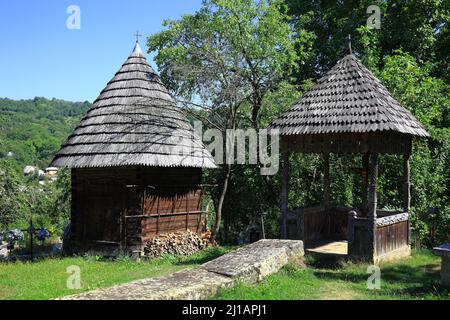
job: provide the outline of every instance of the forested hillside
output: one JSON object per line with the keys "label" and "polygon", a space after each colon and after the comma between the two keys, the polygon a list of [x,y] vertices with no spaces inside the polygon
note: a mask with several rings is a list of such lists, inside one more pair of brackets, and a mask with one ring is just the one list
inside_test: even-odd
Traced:
{"label": "forested hillside", "polygon": [[59,148],[61,143],[65,140],[79,120],[89,107],[90,102],[71,102],[55,99],[50,100],[37,97],[31,100],[21,100],[17,101],[8,99],[0,99],[0,159],[10,155],[14,158],[19,166],[23,168],[26,165],[34,165],[44,169],[49,164],[53,156]]}
{"label": "forested hillside", "polygon": [[0,99],[0,232],[12,228],[26,228],[30,217],[34,218],[37,225],[46,227],[55,232],[60,233],[64,224],[67,220],[70,204],[70,173],[67,169],[60,171],[57,182],[51,183],[39,184],[37,175],[24,177],[23,170],[26,165],[32,165],[44,169],[48,166],[54,155],[89,107],[89,102],[71,102],[54,99],[36,98],[32,100],[20,100]]}

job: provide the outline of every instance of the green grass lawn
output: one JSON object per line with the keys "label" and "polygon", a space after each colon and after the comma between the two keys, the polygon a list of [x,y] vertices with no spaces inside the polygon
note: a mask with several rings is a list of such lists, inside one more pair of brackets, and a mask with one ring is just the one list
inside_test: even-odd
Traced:
{"label": "green grass lawn", "polygon": [[368,264],[340,263],[333,266],[322,266],[312,259],[307,259],[307,268],[299,269],[292,266],[285,267],[278,273],[268,277],[259,284],[251,285],[241,283],[234,287],[224,291],[213,299],[282,299],[286,300],[295,299],[450,299],[449,291],[439,286],[440,258],[435,256],[429,251],[413,252],[413,257],[396,262],[381,265],[381,288],[377,290],[367,290],[367,278],[371,275],[366,273]]}
{"label": "green grass lawn", "polygon": [[[224,247],[211,247],[190,257],[177,257],[171,256],[139,262],[126,258],[121,258],[114,260],[102,259],[94,256],[45,259],[34,263],[28,262],[0,263],[0,299],[51,299],[62,296],[74,294],[98,288],[110,286],[138,279],[165,275],[183,269],[192,268],[225,253],[232,249]],[[78,290],[68,289],[66,283],[68,277],[67,268],[73,265],[80,266],[82,288]]]}
{"label": "green grass lawn", "polygon": [[[240,283],[233,288],[225,290],[214,299],[381,299],[450,299],[449,291],[439,286],[440,259],[428,251],[414,252],[412,257],[398,262],[381,265],[381,290],[367,290],[367,264],[358,264],[343,262],[331,265],[326,265],[307,256],[307,268],[299,269],[293,266],[287,266],[278,273],[268,277],[260,283],[255,285]],[[139,262],[126,258],[108,260],[93,256],[46,259],[38,262],[0,263],[0,299],[49,299],[122,283],[138,279],[165,275],[183,269],[192,268],[231,250],[231,247],[214,247],[189,257],[177,257],[171,256]],[[80,266],[82,288],[78,290],[67,289],[66,283],[68,276],[66,269],[72,265]]]}

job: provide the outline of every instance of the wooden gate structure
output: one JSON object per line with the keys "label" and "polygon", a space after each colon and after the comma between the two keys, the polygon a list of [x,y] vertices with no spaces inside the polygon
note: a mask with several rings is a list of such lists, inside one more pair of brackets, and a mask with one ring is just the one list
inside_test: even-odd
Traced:
{"label": "wooden gate structure", "polygon": [[[410,225],[408,216],[410,205],[410,185],[409,162],[413,137],[427,137],[428,133],[409,111],[402,107],[371,72],[350,53],[342,59],[290,108],[271,124],[270,129],[278,129],[281,136],[282,160],[281,220],[281,238],[302,239],[307,247],[311,242],[323,239],[348,239],[348,255],[354,258],[377,262],[410,254]],[[294,152],[323,154],[324,167],[323,184],[324,194],[323,205],[318,207],[289,210],[288,205],[289,179],[289,155]],[[330,156],[332,154],[361,154],[363,179],[363,202],[361,208],[351,208],[335,205],[330,197]],[[377,183],[379,159],[379,154],[395,154],[403,157],[403,210],[394,212],[377,209]]]}
{"label": "wooden gate structure", "polygon": [[141,250],[147,241],[158,234],[183,230],[201,232],[204,226],[205,214],[202,210],[202,169],[216,167],[213,158],[196,135],[188,120],[145,58],[137,41],[133,52],[101,93],[55,157],[51,166],[72,168],[72,197],[70,242],[69,251],[80,252],[91,250],[111,251],[118,249],[129,251]]}

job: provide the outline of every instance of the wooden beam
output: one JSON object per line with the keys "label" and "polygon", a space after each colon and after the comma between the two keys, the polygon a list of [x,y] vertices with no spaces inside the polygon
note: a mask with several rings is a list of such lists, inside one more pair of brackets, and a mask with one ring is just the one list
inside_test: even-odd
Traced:
{"label": "wooden beam", "polygon": [[370,154],[369,173],[369,183],[368,198],[368,220],[367,218],[368,226],[368,236],[369,254],[369,258],[373,259],[376,253],[375,250],[376,223],[377,215],[377,188],[378,166],[378,153],[373,153],[375,154]]}
{"label": "wooden beam", "polygon": [[404,212],[409,212],[410,208],[410,169],[409,160],[410,156],[406,154],[403,157],[403,178],[404,182],[403,199],[403,208]]}
{"label": "wooden beam", "polygon": [[354,250],[355,246],[355,241],[354,237],[355,233],[355,223],[354,223],[357,217],[357,215],[356,211],[352,210],[348,212],[347,232],[348,250],[348,254],[351,258],[355,254]]}
{"label": "wooden beam", "polygon": [[369,220],[376,220],[377,216],[376,209],[377,211],[377,194],[376,190],[377,186],[378,168],[378,154],[371,154],[370,157],[369,171],[369,175],[368,206],[368,216]]}
{"label": "wooden beam", "polygon": [[330,187],[330,155],[329,153],[325,153],[323,154],[324,172],[324,178],[323,182],[324,194],[324,205],[326,211],[330,208],[330,192],[331,194]]}
{"label": "wooden beam", "polygon": [[80,215],[78,211],[79,206],[78,203],[79,202],[78,191],[77,180],[76,169],[72,167],[71,172],[71,220],[69,233],[70,239],[77,239],[77,235],[78,229],[77,231],[78,219]]}
{"label": "wooden beam", "polygon": [[[403,157],[403,177],[404,183],[403,198],[403,208],[404,212],[408,212],[409,214],[410,208],[410,203],[411,199],[410,192],[410,168],[409,161],[410,155],[406,153]],[[407,242],[410,246],[411,244],[411,221],[409,217],[408,219],[408,229]]]}
{"label": "wooden beam", "polygon": [[285,150],[282,153],[282,165],[281,176],[282,174],[281,181],[281,198],[280,200],[281,204],[280,227],[280,235],[281,239],[287,239],[287,217],[288,211],[289,177],[289,151]]}
{"label": "wooden beam", "polygon": [[369,179],[368,175],[369,171],[369,153],[364,153],[362,159],[363,164],[362,181],[362,212],[366,215],[367,215],[368,209],[368,189]]}

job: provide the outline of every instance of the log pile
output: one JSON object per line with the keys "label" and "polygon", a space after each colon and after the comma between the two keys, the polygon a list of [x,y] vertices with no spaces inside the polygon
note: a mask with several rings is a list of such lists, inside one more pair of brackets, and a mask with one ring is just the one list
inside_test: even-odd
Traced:
{"label": "log pile", "polygon": [[200,234],[188,230],[180,232],[163,234],[155,237],[148,241],[144,249],[144,254],[149,257],[158,257],[165,254],[178,255],[191,255],[205,248],[210,245],[209,240],[211,233],[210,231]]}

